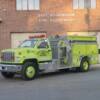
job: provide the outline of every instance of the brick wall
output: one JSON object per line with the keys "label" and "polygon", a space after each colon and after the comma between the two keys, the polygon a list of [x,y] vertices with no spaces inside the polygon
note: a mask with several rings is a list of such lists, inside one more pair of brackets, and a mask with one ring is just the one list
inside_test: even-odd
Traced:
{"label": "brick wall", "polygon": [[[87,11],[87,9],[81,10],[73,10],[72,4],[72,0],[40,0],[41,2],[40,7],[40,11],[16,11],[16,1],[14,0],[0,0],[0,19],[2,19],[2,21],[0,24],[0,49],[9,48],[11,45],[11,33],[14,32],[19,32],[19,34],[22,32],[45,32],[49,35],[56,34],[60,34],[70,32],[84,31],[88,31],[89,28],[89,31],[100,31],[100,11],[100,0],[97,0],[97,9],[95,9]],[[89,22],[88,24],[86,18],[88,11],[89,13]]]}

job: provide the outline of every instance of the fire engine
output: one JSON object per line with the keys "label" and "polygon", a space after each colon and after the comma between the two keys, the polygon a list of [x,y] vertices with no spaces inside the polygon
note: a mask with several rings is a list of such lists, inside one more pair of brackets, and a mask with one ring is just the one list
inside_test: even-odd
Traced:
{"label": "fire engine", "polygon": [[17,47],[19,48],[2,50],[1,53],[0,70],[2,75],[6,78],[13,78],[15,74],[21,74],[22,78],[25,80],[32,80],[37,77],[40,73],[44,73],[53,72],[63,69],[70,69],[74,68],[78,71],[85,72],[89,71],[90,67],[90,65],[97,64],[98,62],[98,49],[97,40],[95,36],[58,36],[60,37],[44,38],[32,38],[24,41]]}

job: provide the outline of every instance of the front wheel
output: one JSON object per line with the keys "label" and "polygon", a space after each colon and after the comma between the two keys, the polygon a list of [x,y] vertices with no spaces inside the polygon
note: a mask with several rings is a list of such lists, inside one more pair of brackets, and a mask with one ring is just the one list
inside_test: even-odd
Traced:
{"label": "front wheel", "polygon": [[4,78],[8,78],[9,80],[9,78],[13,78],[15,74],[16,73],[8,72],[1,72],[1,74]]}
{"label": "front wheel", "polygon": [[84,59],[86,58],[82,59],[80,66],[80,70],[81,72],[85,72],[89,71],[90,65],[88,59]]}
{"label": "front wheel", "polygon": [[25,80],[32,80],[37,76],[38,72],[38,66],[35,65],[38,65],[32,62],[27,62],[23,65],[22,72],[22,78]]}

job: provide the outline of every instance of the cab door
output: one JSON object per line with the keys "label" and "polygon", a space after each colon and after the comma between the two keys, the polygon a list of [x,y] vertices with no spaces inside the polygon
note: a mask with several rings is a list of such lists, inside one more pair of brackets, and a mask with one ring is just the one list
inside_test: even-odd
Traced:
{"label": "cab door", "polygon": [[52,60],[52,53],[49,42],[46,40],[42,40],[41,42],[40,40],[38,47],[37,46],[38,52],[38,56],[39,58],[38,57],[39,61],[45,62],[48,62]]}

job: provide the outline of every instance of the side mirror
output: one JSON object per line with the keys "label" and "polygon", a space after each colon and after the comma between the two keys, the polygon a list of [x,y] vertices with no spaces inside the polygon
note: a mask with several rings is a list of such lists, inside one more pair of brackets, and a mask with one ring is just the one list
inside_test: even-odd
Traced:
{"label": "side mirror", "polygon": [[39,48],[49,48],[48,44],[45,42],[41,43],[38,47]]}

